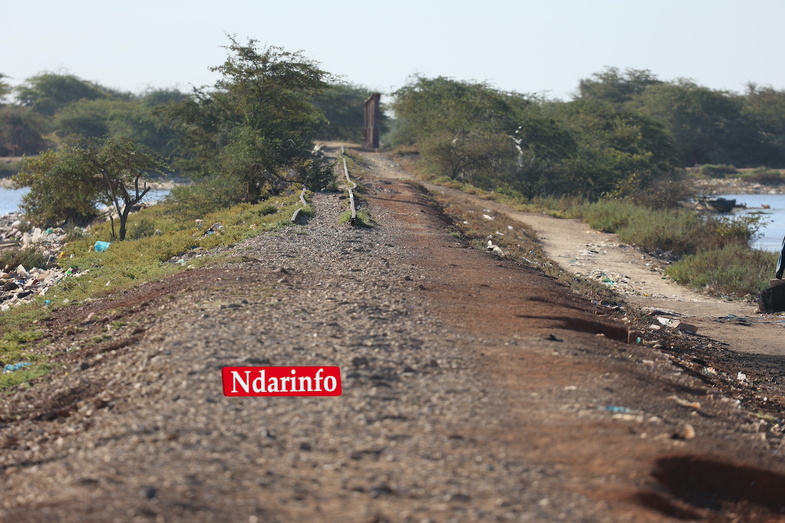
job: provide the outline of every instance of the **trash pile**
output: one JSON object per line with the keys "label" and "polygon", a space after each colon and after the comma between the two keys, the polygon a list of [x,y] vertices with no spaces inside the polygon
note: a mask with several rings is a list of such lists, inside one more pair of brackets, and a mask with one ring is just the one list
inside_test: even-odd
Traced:
{"label": "trash pile", "polygon": [[36,295],[44,295],[50,287],[70,275],[57,267],[46,269],[32,268],[28,271],[24,266],[20,265],[9,272],[0,272],[0,311],[7,311],[12,306],[31,301]]}
{"label": "trash pile", "polygon": [[[60,281],[69,274],[57,267],[46,269],[38,267],[26,267],[22,264],[14,267],[0,267],[0,311],[6,311],[11,307],[21,303],[29,302],[36,296],[45,294],[48,288]],[[10,214],[0,217],[0,253],[6,249],[34,249],[43,254],[48,266],[53,264],[62,250],[66,231],[60,228],[49,229],[33,228],[18,214]]]}

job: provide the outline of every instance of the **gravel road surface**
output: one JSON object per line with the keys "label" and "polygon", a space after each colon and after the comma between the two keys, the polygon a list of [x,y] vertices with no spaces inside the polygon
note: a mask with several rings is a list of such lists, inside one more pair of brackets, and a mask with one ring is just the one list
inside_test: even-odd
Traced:
{"label": "gravel road surface", "polygon": [[[0,412],[0,521],[660,521],[672,518],[775,521],[782,517],[785,483],[782,436],[776,421],[766,420],[675,362],[671,355],[620,340],[627,327],[539,272],[470,248],[446,232],[446,221],[421,189],[399,181],[376,179],[370,172],[362,201],[378,225],[370,230],[336,223],[347,203],[337,194],[314,195],[315,217],[307,224],[265,234],[231,248],[224,265],[190,271],[97,301],[62,310],[46,324],[58,366],[49,378],[3,397]],[[340,366],[344,393],[338,397],[223,397],[221,385],[222,366]]]}

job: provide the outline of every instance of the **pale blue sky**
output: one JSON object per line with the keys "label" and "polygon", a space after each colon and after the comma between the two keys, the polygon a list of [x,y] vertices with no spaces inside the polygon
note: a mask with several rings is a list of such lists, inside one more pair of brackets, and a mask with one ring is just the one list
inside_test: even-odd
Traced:
{"label": "pale blue sky", "polygon": [[213,83],[216,77],[207,70],[225,59],[226,32],[292,51],[300,50],[330,72],[343,76],[347,81],[387,93],[405,84],[411,74],[483,81],[501,89],[568,99],[582,79],[607,67],[648,69],[665,81],[685,77],[712,88],[742,92],[748,81],[785,90],[785,35],[785,0],[481,0],[397,0],[393,2],[262,0],[31,0],[25,2],[7,0],[2,7],[3,30],[0,34],[0,70],[15,85],[40,72],[66,72],[111,87],[138,93],[149,87],[178,87],[184,90]]}

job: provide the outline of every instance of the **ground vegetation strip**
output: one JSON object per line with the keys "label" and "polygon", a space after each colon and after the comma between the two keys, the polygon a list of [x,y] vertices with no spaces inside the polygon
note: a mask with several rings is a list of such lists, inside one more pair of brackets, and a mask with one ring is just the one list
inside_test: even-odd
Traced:
{"label": "ground vegetation strip", "polygon": [[[0,413],[1,517],[31,520],[156,519],[358,520],[527,520],[660,521],[666,516],[755,521],[779,515],[784,468],[776,411],[762,411],[756,400],[702,374],[702,367],[724,370],[707,349],[699,368],[692,358],[695,339],[683,337],[667,352],[617,339],[629,330],[616,309],[588,301],[533,266],[469,247],[421,188],[397,181],[375,180],[370,169],[360,199],[377,222],[374,228],[351,228],[336,221],[346,207],[338,194],[320,193],[313,198],[314,216],[307,225],[287,227],[238,242],[226,262],[194,269],[56,312],[41,325],[55,358],[52,375],[4,395]],[[226,398],[221,395],[220,368],[227,365],[296,365],[341,366],[344,395],[336,398]],[[722,488],[708,480],[719,472],[727,479]],[[772,384],[770,408],[781,410]],[[751,480],[766,486],[752,492],[745,485]],[[692,481],[679,481],[688,470]]]}

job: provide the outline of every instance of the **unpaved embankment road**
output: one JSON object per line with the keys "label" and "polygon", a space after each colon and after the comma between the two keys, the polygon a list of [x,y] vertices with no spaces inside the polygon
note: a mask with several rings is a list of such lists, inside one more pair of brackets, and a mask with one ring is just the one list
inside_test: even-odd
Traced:
{"label": "unpaved embankment road", "polygon": [[[563,268],[578,276],[604,282],[625,301],[640,308],[664,311],[666,316],[697,327],[697,333],[727,344],[736,351],[753,354],[785,357],[785,313],[773,314],[760,314],[756,304],[748,301],[727,300],[711,297],[675,283],[664,275],[665,265],[659,260],[621,242],[615,234],[598,232],[581,221],[554,218],[545,214],[518,212],[502,204],[450,189],[425,183],[431,191],[449,194],[485,207],[490,211],[502,213],[530,227],[537,233],[547,254]],[[385,171],[388,175],[408,179],[413,178],[388,158],[381,155],[366,154],[365,158],[379,170]]]}
{"label": "unpaved embankment road", "polygon": [[[0,519],[26,521],[293,521],[662,521],[674,517],[776,521],[785,484],[782,440],[774,427],[656,350],[615,340],[626,327],[614,323],[604,312],[540,272],[466,247],[445,231],[446,221],[419,187],[380,177],[372,168],[363,200],[379,225],[372,229],[351,229],[336,223],[345,203],[332,193],[314,196],[316,215],[308,224],[257,237],[234,247],[226,265],[190,271],[101,300],[62,310],[46,325],[52,339],[51,351],[64,350],[50,379],[3,397],[0,409]],[[236,365],[339,365],[343,371],[343,396],[332,398],[225,398],[221,391],[220,367]]]}

